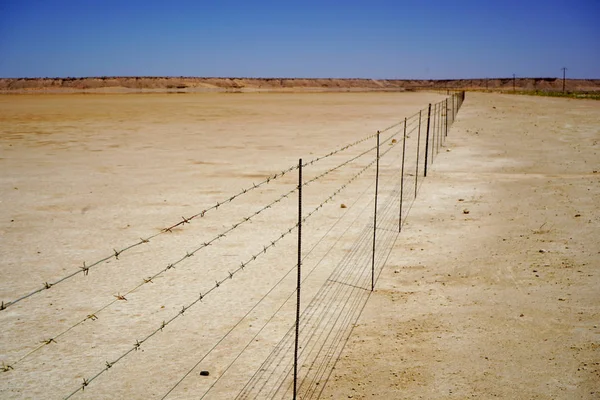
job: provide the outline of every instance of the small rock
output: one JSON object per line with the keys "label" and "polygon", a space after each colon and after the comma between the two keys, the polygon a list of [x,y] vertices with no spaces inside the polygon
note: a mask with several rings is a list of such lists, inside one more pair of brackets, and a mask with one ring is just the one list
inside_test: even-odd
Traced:
{"label": "small rock", "polygon": [[397,140],[396,139],[392,139],[391,143],[397,143]]}
{"label": "small rock", "polygon": [[210,375],[209,371],[204,370],[200,372],[200,375],[203,376],[208,376]]}
{"label": "small rock", "polygon": [[581,214],[575,214],[574,218],[575,217],[581,217]]}
{"label": "small rock", "polygon": [[524,317],[524,314],[520,314],[520,317]]}
{"label": "small rock", "polygon": [[547,253],[547,250],[543,249],[541,249],[540,248],[539,253]]}
{"label": "small rock", "polygon": [[346,205],[342,203],[340,206],[340,208],[344,209],[348,207]]}
{"label": "small rock", "polygon": [[464,209],[463,212],[463,214],[468,214],[471,212],[467,209]]}
{"label": "small rock", "polygon": [[465,200],[463,198],[459,198],[458,200],[459,202],[463,202]]}

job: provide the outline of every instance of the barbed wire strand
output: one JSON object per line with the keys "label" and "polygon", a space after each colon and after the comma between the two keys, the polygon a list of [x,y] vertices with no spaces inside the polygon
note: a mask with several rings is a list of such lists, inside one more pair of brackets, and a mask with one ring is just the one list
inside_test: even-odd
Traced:
{"label": "barbed wire strand", "polygon": [[194,219],[200,217],[204,217],[207,212],[218,209],[221,206],[231,202],[242,195],[247,193],[272,181],[283,176],[299,167],[294,166],[268,177],[262,181],[231,196],[225,200],[218,202],[214,205],[205,209],[204,210],[189,217],[182,217],[182,221],[162,229],[158,232],[145,238],[141,238],[139,241],[134,243],[119,250],[113,249],[113,253],[98,260],[90,264],[83,263],[83,267],[79,267],[79,269],[51,283],[45,282],[43,286],[14,300],[6,302],[2,301],[0,307],[0,311],[5,309],[36,294],[49,289],[77,275],[83,273],[86,277],[90,270],[100,264],[113,258],[118,259],[119,255],[133,248],[149,242],[153,239],[178,227],[190,222]]}
{"label": "barbed wire strand", "polygon": [[[207,212],[218,209],[222,205],[230,203],[237,198],[272,181],[282,177],[290,172],[299,168],[296,164],[275,174],[266,178],[262,181],[237,193],[222,201],[217,202],[216,204],[188,217],[182,217],[182,220],[166,228],[162,229],[158,232],[145,238],[140,238],[140,240],[119,250],[113,249],[113,253],[86,265],[84,260],[83,266],[69,274],[52,282],[45,282],[43,286],[19,297],[13,300],[0,302],[0,312],[11,306],[34,295],[51,288],[68,280],[73,277],[82,273],[87,276],[90,269],[95,267],[100,264],[113,258],[118,259],[119,255],[131,249],[146,243],[155,238],[176,228],[184,225],[199,217],[204,217]],[[376,134],[373,134],[319,157],[305,163],[302,166],[311,165],[348,149],[376,136]]]}

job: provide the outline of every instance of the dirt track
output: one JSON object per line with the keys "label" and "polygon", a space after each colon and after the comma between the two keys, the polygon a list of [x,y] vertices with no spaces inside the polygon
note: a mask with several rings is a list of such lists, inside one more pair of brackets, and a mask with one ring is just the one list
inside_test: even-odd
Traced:
{"label": "dirt track", "polygon": [[[484,94],[469,94],[448,137],[448,151],[439,154],[371,297],[323,393],[323,398],[585,398],[597,398],[600,391],[600,206],[600,102]],[[296,162],[298,157],[315,157],[391,124],[443,96],[425,93],[269,94],[4,96],[0,98],[2,235],[0,279],[2,299],[9,299],[82,265],[82,260],[97,259],[112,249],[143,237]],[[220,260],[238,260],[266,240],[258,233],[274,231],[294,221],[286,212],[254,223],[220,251],[212,249],[201,262],[198,257],[157,280],[150,290],[136,292],[97,320],[86,323],[0,376],[1,397],[61,397],[133,344],[141,335],[165,320],[231,267]],[[163,267],[182,251],[229,225],[223,218],[208,218],[167,236],[151,251],[135,250],[82,277],[3,310],[0,359],[10,364],[47,339],[135,285],[156,265]],[[176,325],[132,355],[125,367],[116,366],[86,390],[83,397],[159,398],[245,310],[234,301],[222,305],[217,299],[255,298],[281,270],[294,243],[278,244],[280,252],[265,262],[263,277],[228,282],[214,301],[205,299],[202,310],[190,310]],[[239,206],[232,203],[224,214],[236,220],[294,182],[293,178],[271,186]],[[261,338],[254,356],[241,360],[240,373],[252,372],[268,347],[289,324],[286,319]],[[176,397],[193,398],[204,389],[205,381],[195,373]],[[228,343],[209,364],[214,377],[236,343]],[[323,212],[325,222],[339,217],[341,210],[338,205]],[[345,176],[332,176],[327,187],[336,188]],[[248,329],[271,311],[265,310],[243,328]],[[202,266],[201,274],[193,270],[194,263]]]}
{"label": "dirt track", "polygon": [[370,300],[326,388],[324,398],[425,398],[600,399],[600,129],[600,103],[494,95],[469,94],[448,140],[448,152],[437,159],[380,280],[380,286]]}

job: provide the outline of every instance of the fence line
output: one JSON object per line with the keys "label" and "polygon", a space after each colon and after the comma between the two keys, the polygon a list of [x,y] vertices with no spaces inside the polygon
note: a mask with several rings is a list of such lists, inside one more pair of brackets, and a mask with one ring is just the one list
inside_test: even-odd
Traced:
{"label": "fence line", "polygon": [[[275,379],[275,385],[271,389],[267,389],[267,393],[263,393],[263,390],[268,382],[271,381],[272,375],[268,376],[261,385],[256,381],[256,374],[250,381],[244,389],[243,388],[241,394],[246,390],[250,389],[250,392],[258,386],[260,386],[256,394],[256,397],[261,397],[274,398],[278,396],[283,386],[285,385],[286,375],[284,374]],[[442,140],[441,135],[442,130],[441,123],[441,103],[437,103],[434,114],[437,118],[437,130],[436,135],[438,135],[438,149]],[[337,322],[332,323],[328,323],[322,324],[327,327],[331,326],[331,328],[325,339],[325,342],[321,345],[321,349],[316,355],[313,359],[313,362],[307,373],[310,373],[314,364],[326,343],[334,328]],[[374,239],[375,238],[375,234],[378,229],[377,226],[377,189],[375,195],[375,200],[374,221],[372,229]],[[403,188],[403,174],[402,177],[400,187],[400,207],[402,207],[402,202],[403,198],[402,194]],[[346,284],[346,286],[354,288],[352,290],[361,289],[360,284],[356,284],[355,282],[351,284]],[[263,363],[259,369],[261,373],[269,368]],[[340,317],[341,313],[337,311],[327,313],[330,315],[336,315],[338,316],[336,320]],[[406,136],[405,134],[403,144],[403,158],[405,155],[405,150]],[[372,265],[372,270],[371,281],[372,283],[374,278],[374,261]],[[296,387],[294,384],[293,393],[294,398],[297,396]],[[277,364],[275,369],[280,369],[281,365],[281,361]],[[336,343],[335,338],[329,347],[331,348]],[[344,331],[341,329],[335,336],[336,337]],[[288,389],[283,392],[284,398],[289,389],[288,385]],[[375,246],[373,246],[373,258],[375,255]],[[310,340],[315,334],[311,334],[307,340]],[[306,348],[306,343],[302,346],[303,352]],[[238,398],[247,398],[247,392],[245,395]],[[325,363],[321,365],[328,365],[328,361],[326,359]],[[323,303],[322,301],[318,301],[319,305]],[[319,370],[321,370],[321,366],[317,370],[317,375]],[[349,298],[345,300],[346,305],[349,299]],[[333,282],[339,283],[337,279]],[[315,300],[319,297],[317,296],[312,300]],[[378,174],[376,180],[376,188],[377,186],[377,180]],[[304,398],[307,398],[304,392]],[[406,122],[404,126],[406,130]],[[294,360],[295,364],[298,360]],[[372,284],[371,288],[373,288],[373,283]],[[432,160],[433,158],[433,152],[432,154]],[[309,323],[305,323],[306,326]],[[329,355],[332,352],[328,352]],[[289,368],[288,370],[288,376],[289,374]],[[316,375],[313,381],[315,381]],[[400,216],[402,213],[400,211]],[[284,372],[286,369],[284,367]],[[277,381],[279,383],[277,386]],[[395,238],[392,240],[395,241]],[[320,323],[317,324],[321,325]]]}
{"label": "fence line", "polygon": [[[241,355],[266,327],[297,291],[293,290],[280,305],[266,322],[262,326],[259,330],[246,344],[242,350],[226,368],[223,372],[199,399],[204,398],[212,389]],[[316,269],[330,252],[332,249],[341,239],[352,225],[351,223],[346,229],[342,235],[337,238],[334,245],[330,247],[325,255],[319,260],[302,280],[304,283],[308,278]],[[165,398],[207,357],[214,348],[203,356],[162,398]],[[342,219],[344,217],[340,217],[302,259],[304,261],[312,252],[316,247]],[[296,267],[295,264],[276,285],[280,284]],[[259,302],[263,301],[270,292],[276,287],[274,285],[269,291]],[[220,339],[220,342],[233,331],[233,327],[225,336]],[[239,325],[240,322],[250,314],[248,312],[234,327]],[[369,186],[361,194],[359,198],[363,196],[371,186]],[[358,202],[358,197],[351,206],[347,207],[350,209]],[[364,209],[354,221],[355,222],[361,216]],[[372,166],[372,161],[365,169],[365,170]],[[257,303],[251,311],[259,304]]]}
{"label": "fence line", "polygon": [[[337,269],[335,273],[327,280],[329,282],[345,284],[349,287],[357,287],[356,282],[341,282],[344,273],[350,266],[350,261],[354,259],[357,254],[362,254],[366,261],[371,259],[371,253],[366,246],[371,236],[372,228],[367,226],[363,231],[359,242],[354,244],[350,251],[341,263],[342,267]],[[285,341],[290,342],[292,337],[288,331],[288,336],[285,336],[280,343],[275,349],[271,356],[272,361],[265,361],[261,367],[257,369],[257,374],[262,373],[269,368],[274,372],[281,368],[281,364],[285,359],[285,353],[281,352],[292,344],[284,345]],[[315,307],[315,305],[321,305],[325,304],[322,299],[327,297],[327,292],[322,292],[314,298],[309,307]],[[312,322],[312,317],[319,314],[313,313],[311,317],[304,321],[301,335],[306,336],[305,328]],[[264,377],[263,385],[258,390],[256,397],[262,397],[262,390],[271,376]],[[252,380],[245,387],[256,387],[258,383],[252,381],[258,379],[256,373]],[[280,358],[279,362],[273,366],[273,362],[278,358]],[[246,395],[241,394],[241,398],[247,398],[249,393],[244,394]],[[268,398],[272,393],[265,393],[264,397]],[[368,290],[365,283],[365,287],[357,289]],[[389,212],[390,208],[386,206],[385,210]],[[301,348],[306,349],[305,344]],[[367,273],[366,278],[370,277]],[[340,287],[336,288],[339,292]],[[305,314],[308,312],[305,309]],[[389,152],[389,150],[384,153]]]}
{"label": "fence line", "polygon": [[[425,109],[420,111],[384,129],[315,159],[284,170],[210,207],[152,235],[99,260],[59,279],[14,300],[1,303],[1,310],[65,281],[80,273],[87,276],[90,269],[127,251],[186,224],[255,189],[298,169],[313,166],[320,161],[375,138],[377,144],[295,187],[192,250],[123,294],[114,295],[114,299],[70,327],[42,343],[11,364],[3,363],[3,371],[8,372],[25,359],[88,320],[97,320],[98,314],[195,254],[298,191],[376,150],[376,157],[303,217],[300,206],[298,223],[284,231],[220,279],[205,292],[200,294],[169,319],[165,320],[156,328],[111,362],[106,362],[104,368],[84,379],[82,383],[65,398],[70,398],[84,390],[97,378],[137,350],[149,340],[222,285],[263,255],[297,228],[301,240],[300,226],[326,205],[376,163],[374,210],[372,224],[366,224],[355,242],[301,314],[298,307],[295,344],[296,350],[292,361],[286,358],[291,340],[286,334],[240,392],[237,398],[247,398],[258,389],[256,396],[286,396],[291,390],[294,397],[300,392],[307,398],[320,395],[318,384],[333,367],[342,348],[376,284],[375,271],[379,276],[405,221],[419,190],[419,165],[421,150],[421,131]],[[449,127],[454,121],[464,99],[463,91],[433,105],[433,117],[429,104],[424,152],[425,157],[423,173],[427,177],[427,169],[445,143]],[[379,177],[379,160],[397,148],[403,149],[397,158],[401,157],[400,177],[395,174],[382,182],[382,190],[387,191],[388,185],[395,182],[378,211]],[[288,275],[295,268],[299,268],[302,262],[343,217],[343,215],[303,258],[298,252],[298,262],[165,394],[164,399],[216,348]],[[288,301],[288,297],[202,396],[203,399]],[[303,279],[298,269],[298,287],[290,295],[296,294],[300,298],[300,283],[304,282],[339,241],[341,236]],[[407,139],[417,131],[416,151],[407,151]],[[297,365],[300,358],[306,361],[294,369],[294,383],[290,383],[291,366]],[[414,192],[409,192],[413,186],[412,181],[404,178],[412,175],[411,170],[415,172]],[[380,140],[380,134],[398,128],[384,140]],[[412,157],[416,158],[414,169],[405,168],[407,160],[412,163]],[[372,251],[365,251],[365,245],[372,235]],[[388,163],[380,173],[389,173],[393,163]],[[394,138],[402,133],[402,146],[395,146],[400,142]],[[402,209],[406,196],[410,201],[409,207]],[[359,267],[367,260],[371,269]],[[387,143],[390,148],[380,152],[381,147]],[[356,199],[354,205],[366,192],[369,187]],[[371,283],[369,291],[367,283],[369,279]]]}

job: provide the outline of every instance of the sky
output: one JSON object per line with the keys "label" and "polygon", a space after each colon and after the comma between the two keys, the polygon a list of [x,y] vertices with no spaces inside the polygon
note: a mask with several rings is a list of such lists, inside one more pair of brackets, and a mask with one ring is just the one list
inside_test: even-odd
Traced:
{"label": "sky", "polygon": [[600,0],[504,0],[395,0],[318,0],[289,1],[233,0],[0,0],[0,77],[169,76],[238,77],[370,78],[375,79],[450,79],[498,77],[562,77],[562,67],[567,67],[567,78],[600,78]]}

